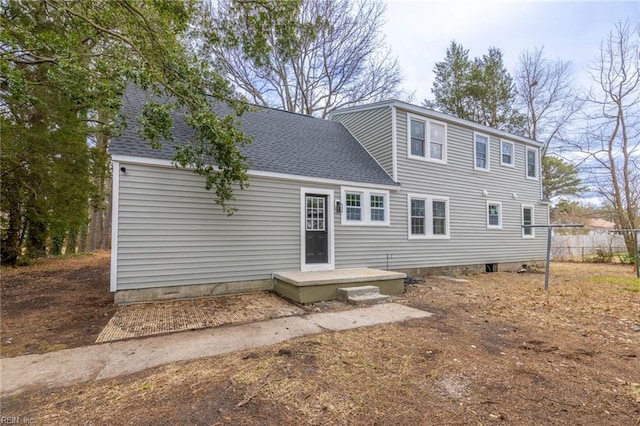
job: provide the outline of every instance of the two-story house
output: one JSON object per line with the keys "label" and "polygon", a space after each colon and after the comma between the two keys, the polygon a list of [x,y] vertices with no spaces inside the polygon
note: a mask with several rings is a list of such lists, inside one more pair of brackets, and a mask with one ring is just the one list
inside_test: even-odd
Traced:
{"label": "two-story house", "polygon": [[[432,270],[491,271],[508,269],[544,259],[546,236],[522,224],[548,224],[548,206],[541,200],[540,143],[399,101],[390,101],[340,110],[327,120],[271,109],[260,109],[241,116],[242,130],[254,140],[240,149],[250,163],[248,188],[234,191],[237,213],[228,217],[214,201],[214,195],[205,189],[203,178],[188,170],[173,167],[174,144],[188,143],[195,135],[178,113],[174,114],[174,143],[165,142],[160,150],[152,149],[138,135],[135,119],[148,95],[129,89],[122,110],[130,126],[110,144],[113,165],[113,208],[111,290],[116,293],[116,302],[183,297],[274,289],[274,274],[280,271],[326,271],[350,268],[378,268],[417,274]],[[213,107],[219,115],[230,111],[219,105]]]}

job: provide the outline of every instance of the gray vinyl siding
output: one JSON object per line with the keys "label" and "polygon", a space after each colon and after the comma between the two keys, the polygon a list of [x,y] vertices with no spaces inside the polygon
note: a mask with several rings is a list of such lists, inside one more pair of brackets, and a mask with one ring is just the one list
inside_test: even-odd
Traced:
{"label": "gray vinyl siding", "polygon": [[391,109],[387,106],[371,109],[345,114],[337,114],[333,117],[333,121],[342,122],[351,133],[371,154],[376,159],[389,175],[393,175],[392,148],[392,130]]}
{"label": "gray vinyl siding", "polygon": [[[534,206],[535,225],[548,224],[547,206],[540,202],[540,181],[525,179],[525,145],[520,142],[514,142],[515,167],[500,166],[500,138],[490,136],[490,172],[474,171],[473,131],[457,124],[447,123],[447,165],[407,158],[407,116],[405,112],[397,110],[397,147],[398,181],[401,185],[400,191],[390,193],[391,216],[390,227],[369,227],[341,226],[336,237],[336,267],[369,267],[386,268],[389,254],[389,268],[393,269],[490,263],[538,261],[545,258],[546,242],[546,229],[535,229],[536,239],[522,238],[522,204]],[[407,193],[449,197],[450,239],[408,239]],[[487,201],[502,202],[502,229],[487,229],[486,217]],[[488,196],[482,196],[483,189],[488,192]]]}
{"label": "gray vinyl siding", "polygon": [[270,278],[274,271],[300,270],[300,186],[315,186],[276,179],[251,178],[248,189],[235,191],[236,201],[232,204],[239,209],[233,216],[228,217],[214,201],[214,193],[205,190],[203,179],[189,171],[153,166],[124,164],[127,173],[120,174],[118,215],[117,268],[117,290],[168,286],[228,282]]}

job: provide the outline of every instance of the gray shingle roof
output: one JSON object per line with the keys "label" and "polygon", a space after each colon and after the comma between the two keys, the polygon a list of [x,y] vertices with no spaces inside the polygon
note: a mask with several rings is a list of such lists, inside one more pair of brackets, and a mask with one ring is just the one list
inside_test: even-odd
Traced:
{"label": "gray shingle roof", "polygon": [[[262,108],[257,111],[247,111],[239,118],[242,132],[252,137],[252,143],[241,147],[240,151],[249,161],[250,169],[255,170],[372,184],[396,185],[385,171],[348,131],[341,123],[316,118],[274,109]],[[130,86],[125,94],[121,114],[125,117],[127,124],[121,135],[111,141],[109,150],[112,155],[124,155],[167,160],[172,160],[174,153],[174,144],[186,143],[195,139],[195,131],[185,123],[178,111],[173,113],[174,126],[173,130],[174,142],[163,142],[162,149],[154,149],[138,135],[138,131],[140,126],[135,119],[139,114],[144,103],[150,99],[158,100]],[[232,113],[229,108],[218,103],[213,108],[218,115],[226,115]]]}

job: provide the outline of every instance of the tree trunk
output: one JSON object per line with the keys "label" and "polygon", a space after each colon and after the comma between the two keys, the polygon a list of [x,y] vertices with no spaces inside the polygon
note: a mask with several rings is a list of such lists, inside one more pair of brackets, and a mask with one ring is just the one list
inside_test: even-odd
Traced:
{"label": "tree trunk", "polygon": [[27,209],[26,216],[28,222],[26,234],[27,256],[31,258],[36,258],[45,257],[47,253],[47,229],[46,212],[43,212],[41,206],[37,206],[37,200],[31,200],[30,205]]}
{"label": "tree trunk", "polygon": [[4,194],[9,205],[6,213],[7,217],[7,227],[6,232],[1,241],[0,247],[1,257],[1,264],[15,265],[20,254],[21,238],[22,218],[18,186],[13,182],[9,182],[9,179],[4,179],[3,184],[5,193]]}

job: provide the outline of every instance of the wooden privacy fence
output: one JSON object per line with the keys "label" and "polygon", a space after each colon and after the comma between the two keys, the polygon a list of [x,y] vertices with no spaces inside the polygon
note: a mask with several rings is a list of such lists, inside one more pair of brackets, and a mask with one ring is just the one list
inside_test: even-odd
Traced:
{"label": "wooden privacy fence", "polygon": [[587,258],[602,253],[619,253],[627,251],[623,235],[619,233],[593,232],[593,231],[586,235],[554,235],[551,244],[551,255],[553,260],[579,260],[583,261]]}

